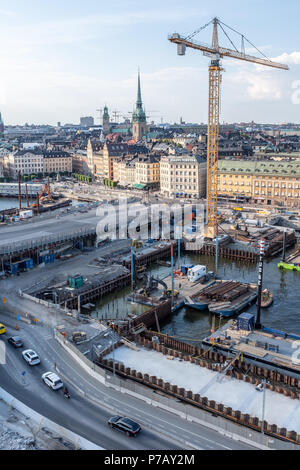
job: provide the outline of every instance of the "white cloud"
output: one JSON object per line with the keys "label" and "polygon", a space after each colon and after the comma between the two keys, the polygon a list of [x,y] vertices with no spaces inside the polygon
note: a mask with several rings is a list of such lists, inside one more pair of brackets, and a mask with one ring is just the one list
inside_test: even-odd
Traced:
{"label": "white cloud", "polygon": [[286,52],[272,59],[274,61],[286,64],[292,64],[296,65],[300,64],[300,53],[299,51],[295,51],[291,53],[286,53]]}
{"label": "white cloud", "polygon": [[[279,101],[283,96],[283,85],[281,79],[268,71],[264,74],[256,73],[259,71],[253,69],[251,66],[244,66],[241,70],[237,70],[229,74],[229,78],[240,90],[236,89],[237,96],[243,96],[248,100],[249,98],[254,101],[266,101],[270,102]],[[245,90],[246,92],[246,98],[245,95]]]}
{"label": "white cloud", "polygon": [[282,97],[282,91],[280,85],[276,80],[266,76],[262,77],[255,74],[250,75],[248,74],[246,78],[246,81],[248,84],[247,90],[250,98],[254,100],[265,101],[279,101]]}

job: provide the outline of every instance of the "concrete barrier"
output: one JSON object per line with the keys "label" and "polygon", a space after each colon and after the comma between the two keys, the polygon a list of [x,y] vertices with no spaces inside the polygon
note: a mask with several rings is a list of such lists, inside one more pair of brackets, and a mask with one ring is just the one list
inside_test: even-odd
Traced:
{"label": "concrete barrier", "polygon": [[22,402],[11,395],[0,387],[0,397],[5,402],[12,407],[16,409],[23,414],[33,419],[40,426],[46,427],[56,434],[75,444],[76,448],[80,448],[86,450],[106,450],[91,442],[77,434],[58,424],[50,420],[29,407]]}
{"label": "concrete barrier", "polygon": [[[291,450],[299,450],[299,446],[295,444],[273,439],[254,430],[240,425],[219,416],[214,417],[208,412],[185,402],[178,403],[176,399],[158,394],[152,389],[143,384],[144,379],[147,384],[154,386],[155,380],[157,387],[161,388],[165,393],[172,392],[173,385],[164,383],[163,379],[158,379],[150,381],[150,377],[139,372],[128,369],[129,376],[142,383],[129,380],[125,380],[120,377],[115,377],[90,361],[75,347],[57,332],[56,339],[73,358],[92,376],[97,380],[106,386],[114,389],[119,392],[124,393],[141,400],[149,404],[163,409],[191,422],[195,422],[214,430],[233,439],[238,440],[254,447],[264,450],[276,449]],[[215,403],[215,410],[223,412],[229,419],[232,415],[233,410],[227,408],[220,404]],[[197,395],[191,397],[204,406],[208,406],[208,398]],[[125,365],[116,362],[116,371],[125,374]],[[112,368],[112,360],[103,359],[103,362],[106,366]],[[180,396],[185,400],[185,390],[177,388]],[[247,424],[247,415],[243,415],[243,424]]]}

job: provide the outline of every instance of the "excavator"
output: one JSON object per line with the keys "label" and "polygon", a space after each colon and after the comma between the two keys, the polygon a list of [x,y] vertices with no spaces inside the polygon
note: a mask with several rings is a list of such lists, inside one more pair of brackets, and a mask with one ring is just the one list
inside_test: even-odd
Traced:
{"label": "excavator", "polygon": [[37,208],[41,203],[46,202],[46,199],[49,202],[54,202],[54,200],[51,194],[50,189],[50,185],[46,183],[38,196],[37,195],[37,200],[38,202],[31,205],[32,208]]}
{"label": "excavator", "polygon": [[[157,288],[159,283],[164,289],[163,297],[170,298],[172,297],[172,289],[169,289],[167,285],[164,281],[154,278],[153,276],[148,273],[145,273],[144,277],[145,281],[145,286],[141,289],[139,293],[149,296],[153,290]],[[174,297],[178,297],[179,293],[176,289],[174,292]]]}

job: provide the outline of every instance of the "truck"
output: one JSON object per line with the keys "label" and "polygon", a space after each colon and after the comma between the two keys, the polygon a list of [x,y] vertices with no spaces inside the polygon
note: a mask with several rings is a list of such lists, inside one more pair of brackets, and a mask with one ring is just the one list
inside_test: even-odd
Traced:
{"label": "truck", "polygon": [[187,277],[190,282],[195,282],[199,280],[206,275],[206,266],[201,265],[197,265],[193,267],[188,269]]}

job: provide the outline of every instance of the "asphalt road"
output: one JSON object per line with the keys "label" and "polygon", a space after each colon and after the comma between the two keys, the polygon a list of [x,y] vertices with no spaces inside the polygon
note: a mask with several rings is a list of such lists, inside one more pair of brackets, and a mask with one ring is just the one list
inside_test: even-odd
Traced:
{"label": "asphalt road", "polygon": [[62,233],[70,233],[84,229],[94,229],[96,226],[99,218],[96,218],[96,210],[92,209],[87,213],[77,213],[59,217],[58,219],[50,214],[49,218],[44,220],[27,223],[22,223],[15,225],[5,226],[1,228],[0,237],[0,246],[18,242],[19,243],[29,241],[32,239],[38,239]]}
{"label": "asphalt road", "polygon": [[[24,341],[24,348],[17,350],[7,343],[7,364],[0,367],[0,386],[27,405],[48,418],[108,450],[127,450],[131,449],[160,450],[185,449],[226,450],[244,450],[253,448],[238,441],[233,440],[203,426],[189,422],[173,414],[147,404],[140,400],[107,388],[82,370],[61,346],[56,342],[51,331],[39,326],[21,324],[21,329],[17,333],[12,320],[6,318],[1,314],[0,319],[7,327],[7,333],[0,338],[5,341],[9,336],[18,334]],[[116,430],[112,430],[107,426],[107,421],[112,415],[119,414],[131,417],[141,424],[142,432],[135,438],[130,438]],[[62,391],[54,392],[45,385],[41,379],[41,375],[47,371],[54,371],[55,362],[70,392],[71,400],[65,400]],[[41,365],[33,367],[28,366],[22,358],[21,351],[32,347],[41,357]],[[79,392],[77,387],[87,393],[85,398]],[[22,375],[22,371],[26,371],[24,385]],[[68,379],[76,385],[76,389],[68,383]],[[186,443],[181,442],[183,435]]]}

